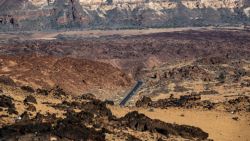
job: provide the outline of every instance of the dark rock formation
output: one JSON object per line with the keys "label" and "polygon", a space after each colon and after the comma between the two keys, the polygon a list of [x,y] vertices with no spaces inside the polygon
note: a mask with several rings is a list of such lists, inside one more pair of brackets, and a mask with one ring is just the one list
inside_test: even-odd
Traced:
{"label": "dark rock formation", "polygon": [[14,108],[15,106],[13,102],[12,103],[13,98],[3,95],[0,95],[0,107],[9,108]]}
{"label": "dark rock formation", "polygon": [[214,103],[210,101],[206,100],[201,101],[201,95],[199,94],[190,94],[192,95],[188,95],[180,96],[180,98],[174,98],[172,97],[164,99],[161,99],[157,101],[153,101],[148,97],[143,97],[139,100],[136,102],[136,106],[139,107],[144,107],[163,108],[173,107],[190,108],[201,108],[210,110],[212,109],[216,109],[216,107],[224,107],[224,110],[235,113],[236,112],[249,112],[250,110],[250,98],[247,96],[243,96],[233,99],[223,102]]}
{"label": "dark rock formation", "polygon": [[130,113],[129,113],[120,119],[122,122],[132,129],[139,131],[146,131],[157,132],[166,136],[172,135],[179,136],[189,139],[198,139],[203,140],[208,138],[208,134],[200,129],[195,127],[184,125],[180,125],[165,123],[159,120],[153,120],[149,118],[142,114],[140,114],[137,112],[132,112]]}
{"label": "dark rock formation", "polygon": [[24,101],[25,104],[32,103],[37,104],[36,98],[33,96],[30,95],[26,97]]}
{"label": "dark rock formation", "polygon": [[0,83],[7,85],[14,86],[16,86],[16,84],[10,77],[6,76],[0,76]]}
{"label": "dark rock formation", "polygon": [[[79,116],[83,114],[81,113],[74,115],[72,115],[62,120],[59,120],[55,118],[48,118],[41,116],[37,116],[33,119],[29,120],[27,113],[23,113],[22,119],[26,119],[20,121],[13,125],[7,126],[3,128],[0,129],[0,139],[7,140],[17,139],[21,141],[34,140],[41,139],[49,140],[52,135],[60,139],[61,140],[69,139],[70,140],[98,140],[103,141],[105,137],[104,133],[95,130],[91,128],[86,127],[85,125],[81,124],[81,120],[89,116],[83,116],[85,117]],[[41,122],[45,120],[48,121],[46,122]],[[30,135],[29,138],[27,138],[27,135]],[[53,126],[54,123],[57,126]],[[85,114],[84,112],[83,115]],[[49,121],[47,120],[50,119]]]}
{"label": "dark rock formation", "polygon": [[33,93],[36,91],[31,87],[29,86],[21,86],[21,89],[28,92]]}
{"label": "dark rock formation", "polygon": [[[137,131],[144,132],[146,131],[152,133],[156,132],[160,134],[165,137],[172,136],[180,137],[186,139],[198,139],[203,140],[208,138],[208,134],[198,128],[190,126],[184,125],[180,125],[167,123],[157,120],[153,120],[137,112],[133,112],[129,113],[122,118],[118,118],[112,115],[111,111],[106,106],[107,102],[103,102],[99,100],[95,99],[91,100],[82,100],[80,99],[73,102],[65,101],[58,105],[62,110],[66,111],[64,118],[58,118],[55,114],[51,114],[43,115],[39,113],[33,118],[31,118],[30,113],[26,111],[19,116],[14,124],[8,125],[3,126],[0,130],[0,140],[17,140],[21,141],[44,140],[49,140],[54,139],[62,141],[75,140],[93,140],[104,141],[106,134],[111,134],[119,136],[123,139],[128,140],[140,140],[129,133],[122,132],[129,128]],[[74,109],[80,109],[80,112],[75,112]],[[13,107],[10,103],[6,105],[9,107]],[[121,132],[116,132],[117,130],[121,130]]]}
{"label": "dark rock formation", "polygon": [[7,114],[8,112],[11,116],[11,114],[16,114],[17,116],[18,112],[16,110],[15,103],[14,105],[13,98],[10,97],[5,95],[0,95],[0,107],[7,108]]}
{"label": "dark rock formation", "polygon": [[36,111],[36,107],[34,105],[30,104],[29,104],[26,109],[27,109],[27,111],[35,112]]}

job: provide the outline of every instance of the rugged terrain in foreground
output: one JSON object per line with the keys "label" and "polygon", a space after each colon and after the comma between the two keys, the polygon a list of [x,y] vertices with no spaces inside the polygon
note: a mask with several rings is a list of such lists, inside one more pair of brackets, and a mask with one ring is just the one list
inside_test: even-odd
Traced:
{"label": "rugged terrain in foreground", "polygon": [[[250,31],[242,29],[200,29],[196,30],[165,32],[147,32],[140,30],[135,34],[128,30],[126,34],[119,34],[115,31],[110,31],[105,35],[90,31],[84,32],[53,33],[53,37],[50,33],[2,33],[0,37],[0,116],[0,139],[5,140],[80,140],[206,140],[234,140],[245,141],[249,139],[250,119]],[[120,101],[138,80],[143,81],[143,85],[135,96],[123,107],[117,106]]]}

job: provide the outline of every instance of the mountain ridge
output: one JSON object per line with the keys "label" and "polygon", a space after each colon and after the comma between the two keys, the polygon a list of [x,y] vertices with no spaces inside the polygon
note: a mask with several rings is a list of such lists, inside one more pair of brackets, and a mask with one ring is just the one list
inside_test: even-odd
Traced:
{"label": "mountain ridge", "polygon": [[249,25],[250,21],[250,3],[246,0],[225,0],[221,1],[217,0],[129,0],[125,1],[115,0],[90,0],[86,1],[80,0],[40,0],[42,1],[35,0],[23,0],[19,1],[11,0],[10,1],[0,0],[0,25],[1,23],[0,31],[19,30],[44,30],[72,28],[93,28],[95,29],[100,28],[104,29],[135,28],[164,27],[175,27],[198,26],[204,26]]}

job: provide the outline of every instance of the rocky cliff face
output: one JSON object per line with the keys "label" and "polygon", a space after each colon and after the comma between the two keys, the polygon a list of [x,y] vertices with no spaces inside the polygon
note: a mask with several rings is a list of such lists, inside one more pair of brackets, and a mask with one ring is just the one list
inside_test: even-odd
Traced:
{"label": "rocky cliff face", "polygon": [[0,10],[1,8],[0,17],[0,30],[44,30],[66,28],[132,28],[155,27],[174,27],[218,25],[229,25],[250,24],[250,4],[249,0],[0,0]]}

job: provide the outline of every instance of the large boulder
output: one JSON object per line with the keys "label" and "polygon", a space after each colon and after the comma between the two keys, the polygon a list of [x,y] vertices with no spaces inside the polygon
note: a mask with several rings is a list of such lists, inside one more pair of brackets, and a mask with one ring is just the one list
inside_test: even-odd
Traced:
{"label": "large boulder", "polygon": [[166,136],[172,135],[176,136],[180,136],[187,139],[195,139],[204,140],[208,138],[208,133],[205,132],[199,128],[191,126],[185,125],[181,125],[166,123],[159,120],[153,120],[149,118],[143,114],[139,114],[139,113],[135,111],[127,114],[123,117],[120,120],[129,127],[134,130],[141,131],[146,131],[157,132]]}

